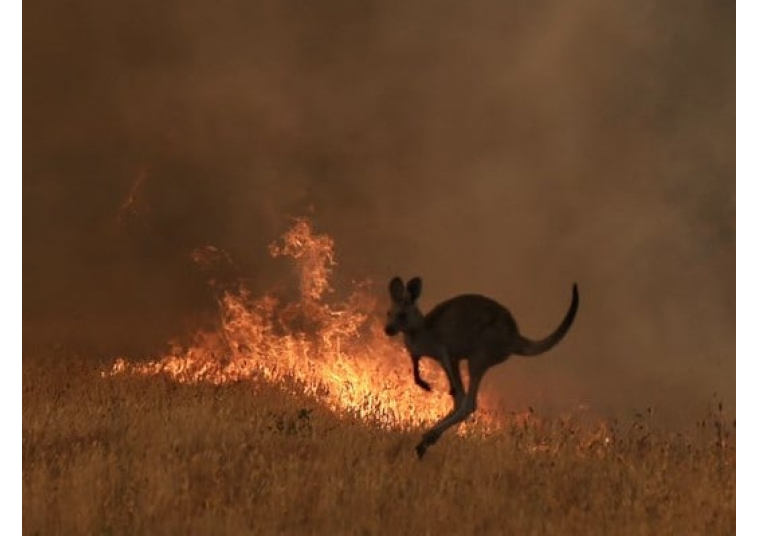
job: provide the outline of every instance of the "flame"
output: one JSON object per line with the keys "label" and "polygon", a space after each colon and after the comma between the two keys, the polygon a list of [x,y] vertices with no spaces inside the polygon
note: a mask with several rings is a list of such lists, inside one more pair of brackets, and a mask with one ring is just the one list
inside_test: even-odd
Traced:
{"label": "flame", "polygon": [[[127,374],[153,375],[164,374],[181,383],[209,382],[214,384],[253,379],[276,383],[299,394],[304,394],[321,401],[338,414],[350,414],[383,427],[403,429],[431,423],[446,415],[452,407],[447,381],[441,367],[434,362],[422,361],[422,374],[433,386],[433,392],[425,392],[414,384],[410,359],[399,340],[388,338],[382,331],[381,316],[375,313],[378,305],[369,281],[354,283],[347,299],[335,302],[326,301],[325,295],[334,292],[329,280],[336,265],[332,237],[313,233],[309,220],[298,218],[280,240],[270,244],[269,251],[273,257],[288,257],[294,260],[298,271],[300,299],[286,304],[272,294],[256,297],[241,283],[222,292],[219,299],[220,327],[214,332],[198,332],[189,347],[174,346],[165,356],[147,363],[130,362],[120,357],[105,375]],[[492,413],[480,409],[473,419],[459,427],[459,432],[465,434],[475,428],[483,432],[494,428],[496,419]],[[206,268],[212,257],[229,259],[216,248],[208,247],[193,252],[195,261]]]}

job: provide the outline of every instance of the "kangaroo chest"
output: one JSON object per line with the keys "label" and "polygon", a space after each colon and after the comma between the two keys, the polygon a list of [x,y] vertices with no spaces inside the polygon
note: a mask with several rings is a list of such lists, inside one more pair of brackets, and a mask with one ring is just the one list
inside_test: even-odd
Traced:
{"label": "kangaroo chest", "polygon": [[424,333],[404,333],[404,343],[407,350],[412,356],[419,357],[427,357],[440,360],[443,355],[448,353],[446,347],[438,341]]}

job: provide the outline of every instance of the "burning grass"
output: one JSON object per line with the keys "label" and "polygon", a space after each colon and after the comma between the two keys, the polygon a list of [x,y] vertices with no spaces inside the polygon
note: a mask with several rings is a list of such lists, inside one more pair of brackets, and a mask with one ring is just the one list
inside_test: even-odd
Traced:
{"label": "burning grass", "polygon": [[[423,362],[423,374],[437,388],[431,395],[413,385],[410,360],[403,347],[383,334],[376,299],[368,282],[356,282],[345,301],[328,300],[333,291],[330,278],[336,265],[334,243],[328,235],[315,234],[308,220],[296,219],[290,229],[268,249],[273,257],[289,257],[294,261],[299,285],[299,299],[287,303],[273,294],[254,297],[242,283],[219,291],[220,328],[214,332],[198,332],[190,346],[174,345],[167,355],[148,362],[135,362],[120,357],[107,374],[165,375],[181,382],[219,384],[253,378],[290,387],[293,392],[314,398],[339,414],[352,414],[381,427],[399,429],[432,422],[444,416],[450,410],[447,381],[440,367]],[[212,247],[195,251],[193,258],[204,269],[211,269],[217,262],[232,262],[225,253]],[[480,399],[481,411],[476,418],[481,432],[494,428],[500,422],[488,408],[487,392]],[[471,428],[471,422],[459,428],[459,433],[467,433]]]}

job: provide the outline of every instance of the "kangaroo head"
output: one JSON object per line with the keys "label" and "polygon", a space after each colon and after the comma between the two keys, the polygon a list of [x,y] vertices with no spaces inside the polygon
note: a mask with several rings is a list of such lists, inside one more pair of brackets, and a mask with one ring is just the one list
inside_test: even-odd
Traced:
{"label": "kangaroo head", "polygon": [[391,299],[391,306],[387,314],[387,322],[385,328],[385,333],[389,336],[393,336],[401,332],[405,333],[410,331],[414,331],[422,327],[424,316],[419,309],[417,305],[417,301],[421,293],[422,286],[422,282],[419,277],[415,277],[409,280],[405,287],[401,277],[394,277],[389,284],[389,291]]}

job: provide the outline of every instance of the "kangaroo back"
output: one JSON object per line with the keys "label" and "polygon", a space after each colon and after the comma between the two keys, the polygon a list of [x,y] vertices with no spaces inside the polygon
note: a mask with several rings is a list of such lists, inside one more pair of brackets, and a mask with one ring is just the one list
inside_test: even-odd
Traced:
{"label": "kangaroo back", "polygon": [[537,341],[534,341],[519,335],[514,351],[515,354],[523,356],[535,356],[543,353],[549,350],[557,344],[566,334],[570,328],[574,320],[579,304],[578,286],[574,283],[572,299],[569,309],[561,323],[554,332],[545,338]]}

